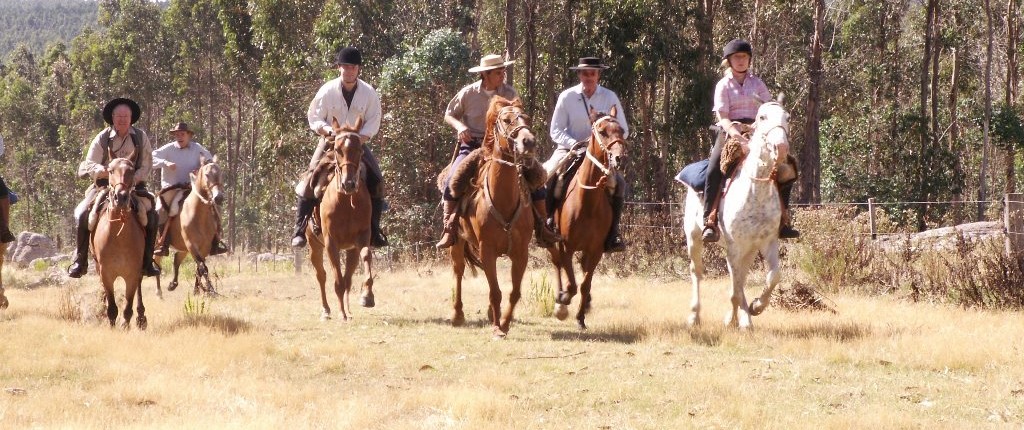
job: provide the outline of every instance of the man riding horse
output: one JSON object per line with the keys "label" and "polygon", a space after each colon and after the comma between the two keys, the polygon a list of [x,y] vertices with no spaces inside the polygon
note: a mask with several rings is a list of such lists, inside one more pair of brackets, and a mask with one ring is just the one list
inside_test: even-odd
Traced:
{"label": "man riding horse", "polygon": [[382,213],[386,208],[383,178],[379,163],[367,143],[378,131],[381,123],[381,105],[379,95],[373,87],[359,78],[362,60],[360,51],[354,47],[345,47],[336,53],[334,65],[342,75],[322,85],[310,104],[307,115],[310,128],[320,136],[318,145],[310,161],[308,173],[304,175],[295,189],[298,196],[298,210],[292,242],[293,247],[302,247],[306,245],[305,231],[308,220],[318,202],[313,189],[319,180],[313,174],[325,153],[333,142],[335,132],[330,123],[334,118],[343,125],[356,123],[360,117],[364,122],[358,133],[364,147],[362,162],[366,167],[366,183],[370,193],[372,205],[371,226],[371,247],[389,246],[380,226]]}
{"label": "man riding horse", "polygon": [[[576,71],[580,84],[567,89],[559,95],[550,125],[550,136],[555,145],[554,153],[543,165],[549,176],[547,188],[548,214],[554,214],[554,210],[558,177],[581,159],[592,131],[593,115],[612,112],[612,108],[616,107],[616,120],[624,131],[623,139],[628,138],[629,129],[621,102],[614,92],[598,84],[601,72],[609,67],[595,57],[584,57],[579,59],[579,64],[569,69]],[[625,244],[619,234],[619,224],[624,204],[625,186],[617,186],[610,200],[612,207],[612,224],[605,240],[605,252],[619,252],[625,250]],[[616,173],[616,179],[619,184],[625,184],[625,180],[620,173]],[[554,220],[549,218],[548,223],[554,226]]]}
{"label": "man riding horse", "polygon": [[85,197],[75,209],[74,215],[77,222],[76,237],[76,254],[73,262],[68,268],[68,275],[73,278],[79,278],[87,273],[90,231],[89,220],[89,212],[96,198],[109,185],[107,167],[112,158],[125,157],[134,154],[133,162],[135,174],[134,193],[140,207],[135,210],[146,212],[146,232],[141,271],[144,276],[158,276],[161,270],[153,264],[153,254],[157,231],[157,216],[154,206],[155,197],[146,189],[146,180],[152,169],[152,148],[146,132],[134,126],[141,115],[141,109],[135,101],[127,98],[115,98],[107,103],[102,110],[102,116],[109,126],[97,134],[91,142],[85,158],[78,167],[78,177],[90,177],[95,182],[87,188]]}
{"label": "man riding horse", "polygon": [[[752,47],[749,42],[741,39],[734,39],[724,47],[722,66],[726,68],[724,76],[715,86],[713,111],[718,119],[717,125],[721,128],[711,153],[704,189],[704,228],[702,240],[709,243],[717,242],[720,236],[716,217],[712,216],[720,197],[723,174],[719,167],[726,139],[734,139],[746,146],[747,138],[743,132],[743,126],[753,124],[755,115],[760,105],[772,99],[771,94],[762,80],[749,71],[752,57]],[[799,238],[800,233],[792,227],[788,209],[795,178],[779,185],[783,215],[779,231],[779,239]],[[784,161],[788,154],[780,154]]]}
{"label": "man riding horse", "polygon": [[[435,246],[439,248],[448,248],[455,243],[458,232],[458,202],[465,190],[453,190],[451,186],[453,182],[468,183],[467,178],[475,174],[475,169],[459,168],[471,153],[480,148],[487,126],[485,119],[492,97],[499,96],[509,100],[517,99],[518,95],[513,87],[505,82],[505,69],[515,61],[505,61],[501,55],[492,54],[483,56],[478,66],[469,69],[469,73],[479,73],[479,80],[462,88],[451,100],[446,110],[444,120],[457,132],[458,152],[449,168],[449,174],[443,192],[443,235]],[[541,187],[531,192],[531,197],[535,222],[535,235],[538,245],[547,248],[562,239],[544,225],[544,221],[547,217],[547,208],[545,204],[545,188]]]}
{"label": "man riding horse", "polygon": [[[168,234],[172,219],[180,214],[181,204],[191,187],[190,173],[198,170],[204,160],[212,160],[213,156],[206,148],[193,139],[194,133],[185,122],[180,122],[168,132],[176,139],[153,151],[153,167],[161,169],[161,187],[157,204],[160,235],[156,255],[167,256],[170,242]],[[218,217],[217,232],[209,255],[218,255],[230,251],[221,240],[221,229]]]}

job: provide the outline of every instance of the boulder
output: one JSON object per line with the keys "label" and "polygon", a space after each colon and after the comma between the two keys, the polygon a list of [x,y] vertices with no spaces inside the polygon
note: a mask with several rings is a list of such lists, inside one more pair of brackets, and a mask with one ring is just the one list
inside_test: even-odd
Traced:
{"label": "boulder", "polygon": [[22,267],[27,265],[34,260],[41,258],[50,258],[58,254],[58,250],[53,240],[46,236],[41,234],[26,231],[19,234],[16,240],[8,251],[7,255],[10,260]]}

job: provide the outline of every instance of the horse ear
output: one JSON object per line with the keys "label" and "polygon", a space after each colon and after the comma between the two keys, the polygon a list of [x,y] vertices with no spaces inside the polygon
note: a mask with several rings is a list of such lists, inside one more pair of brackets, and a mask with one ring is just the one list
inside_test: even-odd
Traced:
{"label": "horse ear", "polygon": [[781,105],[782,104],[783,104],[785,97],[785,93],[780,92],[777,97],[776,100],[777,103]]}
{"label": "horse ear", "polygon": [[609,111],[609,116],[616,118],[617,118],[617,105],[613,105]]}
{"label": "horse ear", "polygon": [[217,155],[214,155],[211,161],[213,163],[217,163]]}
{"label": "horse ear", "polygon": [[591,123],[595,122],[598,118],[598,112],[592,107],[589,108],[589,113],[588,115]]}
{"label": "horse ear", "polygon": [[190,181],[194,183],[197,179],[197,171],[193,171],[189,172]]}
{"label": "horse ear", "polygon": [[362,127],[364,123],[364,119],[362,115],[358,116],[358,117],[353,131],[358,132]]}
{"label": "horse ear", "polygon": [[200,165],[203,165],[207,164],[208,161],[205,156],[201,155],[200,158]]}
{"label": "horse ear", "polygon": [[341,128],[341,126],[338,121],[337,118],[332,116],[332,128],[336,130],[340,128]]}

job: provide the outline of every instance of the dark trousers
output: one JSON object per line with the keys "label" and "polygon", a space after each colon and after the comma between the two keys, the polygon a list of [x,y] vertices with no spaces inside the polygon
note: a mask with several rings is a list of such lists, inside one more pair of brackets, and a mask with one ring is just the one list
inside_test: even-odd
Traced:
{"label": "dark trousers", "polygon": [[456,201],[457,199],[451,195],[450,184],[451,181],[457,168],[466,157],[474,150],[480,148],[481,144],[479,140],[474,139],[468,143],[460,143],[457,156],[451,164],[446,182],[445,189],[443,193],[443,199],[450,201]]}
{"label": "dark trousers", "polygon": [[[704,209],[703,218],[706,221],[714,208],[719,192],[720,193],[724,175],[721,170],[721,154],[728,134],[723,130],[716,133],[716,140],[710,155],[704,192]],[[754,119],[744,118],[736,121],[745,124],[753,124]]]}

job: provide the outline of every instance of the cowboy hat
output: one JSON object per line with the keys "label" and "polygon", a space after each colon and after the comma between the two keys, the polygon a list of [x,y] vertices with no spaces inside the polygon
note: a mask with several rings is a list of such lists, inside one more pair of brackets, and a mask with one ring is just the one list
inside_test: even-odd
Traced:
{"label": "cowboy hat", "polygon": [[127,105],[131,111],[131,124],[137,122],[141,115],[141,107],[134,101],[127,98],[115,98],[106,103],[102,110],[102,114],[103,118],[107,124],[112,125],[113,123],[112,115],[115,108],[121,105]]}
{"label": "cowboy hat", "polygon": [[596,57],[581,57],[577,66],[568,68],[571,70],[602,70],[607,69],[610,67],[602,63],[601,59]]}
{"label": "cowboy hat", "polygon": [[173,128],[168,131],[169,134],[173,134],[173,133],[178,131],[182,131],[186,132],[190,134],[194,134],[194,131],[191,130],[185,122],[178,122]]}
{"label": "cowboy hat", "polygon": [[353,65],[362,66],[362,60],[361,53],[357,47],[349,46],[339,50],[336,54],[333,65],[334,67],[338,67],[342,65]]}
{"label": "cowboy hat", "polygon": [[476,73],[499,68],[504,68],[515,63],[512,61],[505,61],[502,56],[495,54],[489,54],[481,58],[478,66],[472,67],[468,71],[472,73]]}

